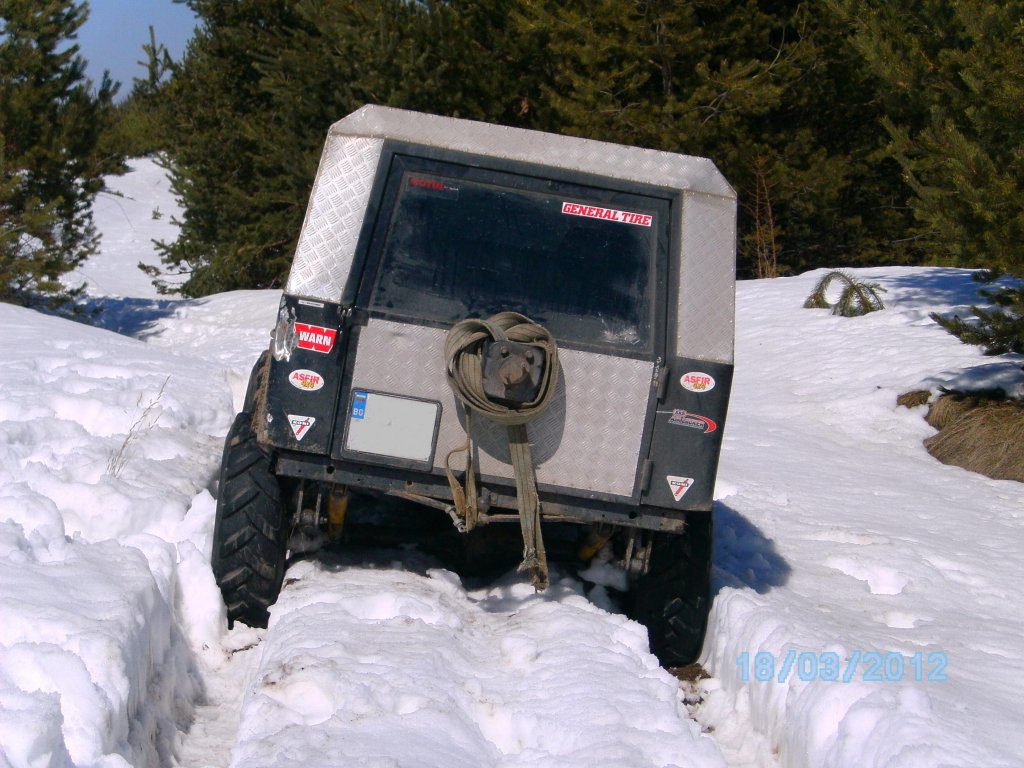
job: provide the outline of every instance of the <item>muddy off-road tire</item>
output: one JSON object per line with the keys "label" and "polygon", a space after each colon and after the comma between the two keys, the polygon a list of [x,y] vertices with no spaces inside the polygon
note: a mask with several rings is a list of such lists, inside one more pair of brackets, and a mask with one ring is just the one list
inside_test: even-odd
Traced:
{"label": "muddy off-road tire", "polygon": [[693,513],[688,516],[686,530],[680,534],[659,533],[655,535],[649,572],[637,578],[631,590],[630,613],[633,618],[647,626],[652,651],[666,668],[684,666],[696,661],[702,648],[710,607],[710,573],[712,553],[712,515],[708,513]]}
{"label": "muddy off-road tire", "polygon": [[250,414],[243,412],[237,416],[227,436],[222,462],[211,558],[212,569],[226,604],[229,628],[238,620],[252,627],[266,627],[269,618],[268,607],[276,601],[281,589],[285,568],[287,524],[279,481],[272,472],[272,458],[269,451],[258,443],[252,430]]}
{"label": "muddy off-road tire", "polygon": [[257,400],[261,385],[265,383],[263,380],[264,374],[264,370],[269,363],[270,355],[269,351],[264,351],[257,360],[252,369],[249,377],[242,410],[251,414],[255,414],[256,410]]}

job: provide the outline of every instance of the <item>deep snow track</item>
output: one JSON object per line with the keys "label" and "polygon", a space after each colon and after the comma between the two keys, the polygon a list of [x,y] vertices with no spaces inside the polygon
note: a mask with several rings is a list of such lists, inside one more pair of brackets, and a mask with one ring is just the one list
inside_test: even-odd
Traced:
{"label": "deep snow track", "polygon": [[[737,768],[776,768],[770,747],[741,714],[716,711],[721,720],[702,736],[690,710],[703,694],[698,684],[680,682],[659,667],[647,651],[644,629],[620,615],[604,611],[582,596],[583,583],[554,569],[552,590],[541,596],[515,574],[482,589],[465,589],[458,578],[418,551],[356,549],[345,555],[329,553],[291,567],[268,631],[238,626],[222,639],[228,655],[206,672],[207,699],[178,750],[181,768],[294,765],[445,766],[733,766]],[[604,605],[603,589],[597,588],[590,597]]]}
{"label": "deep snow track", "polygon": [[177,763],[182,768],[227,768],[231,761],[231,753],[237,738],[241,708],[248,678],[258,661],[261,631],[240,628],[223,645],[228,654],[217,667],[207,669],[204,675],[205,694],[195,708],[192,721],[177,750]]}
{"label": "deep snow track", "polygon": [[[557,576],[550,591],[540,596],[518,576],[484,589],[467,591],[457,577],[415,552],[363,552],[343,561],[329,557],[294,565],[265,634],[243,628],[238,643],[263,634],[260,645],[231,659],[235,686],[245,674],[244,691],[230,766],[330,765],[483,767],[488,766],[724,766],[726,762],[715,743],[687,715],[677,680],[660,668],[648,652],[645,629],[621,615],[607,613],[582,596],[579,580]],[[224,735],[238,704],[230,699],[227,675],[220,673],[221,707],[203,709],[182,750],[182,766],[228,765],[222,751],[215,760],[206,746]]]}

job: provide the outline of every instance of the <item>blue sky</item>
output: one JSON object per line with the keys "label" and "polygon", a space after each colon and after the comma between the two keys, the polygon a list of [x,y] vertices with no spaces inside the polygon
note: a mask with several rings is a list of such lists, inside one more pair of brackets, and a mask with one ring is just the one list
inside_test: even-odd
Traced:
{"label": "blue sky", "polygon": [[112,78],[121,81],[120,98],[125,96],[131,91],[133,78],[145,77],[145,68],[136,62],[145,60],[142,46],[149,41],[148,27],[154,26],[158,43],[166,45],[175,60],[179,60],[197,22],[188,6],[168,0],[89,0],[90,11],[88,20],[79,31],[77,42],[81,50],[81,55],[88,61],[87,74],[97,85],[104,69],[109,70]]}

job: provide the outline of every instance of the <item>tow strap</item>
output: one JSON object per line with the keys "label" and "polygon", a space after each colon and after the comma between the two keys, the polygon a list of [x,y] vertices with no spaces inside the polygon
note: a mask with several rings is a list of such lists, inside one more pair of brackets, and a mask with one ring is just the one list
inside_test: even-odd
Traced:
{"label": "tow strap", "polygon": [[[534,588],[540,592],[548,587],[548,570],[540,522],[540,506],[526,425],[544,412],[554,398],[558,376],[557,346],[551,333],[522,314],[504,311],[485,319],[467,319],[454,325],[446,337],[445,352],[447,379],[456,396],[466,406],[466,444],[449,452],[446,458],[446,470],[456,509],[469,531],[479,521],[472,441],[472,413],[476,411],[492,421],[506,426],[516,486],[518,511],[524,542],[523,561],[518,570],[528,572]],[[535,396],[527,402],[515,406],[498,402],[485,391],[484,372],[484,349],[488,342],[511,342],[541,349],[545,355]],[[451,468],[450,457],[461,450],[466,452],[466,489],[462,487]]]}

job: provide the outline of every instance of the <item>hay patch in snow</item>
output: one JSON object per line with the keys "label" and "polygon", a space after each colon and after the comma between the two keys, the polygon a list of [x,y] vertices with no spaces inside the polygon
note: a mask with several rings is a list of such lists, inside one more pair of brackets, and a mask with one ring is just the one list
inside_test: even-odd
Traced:
{"label": "hay patch in snow", "polygon": [[924,445],[931,455],[943,463],[958,466],[997,479],[1006,479],[1024,482],[1024,400],[998,399],[996,393],[947,393],[938,398],[930,407],[927,421],[940,432],[924,441]]}

